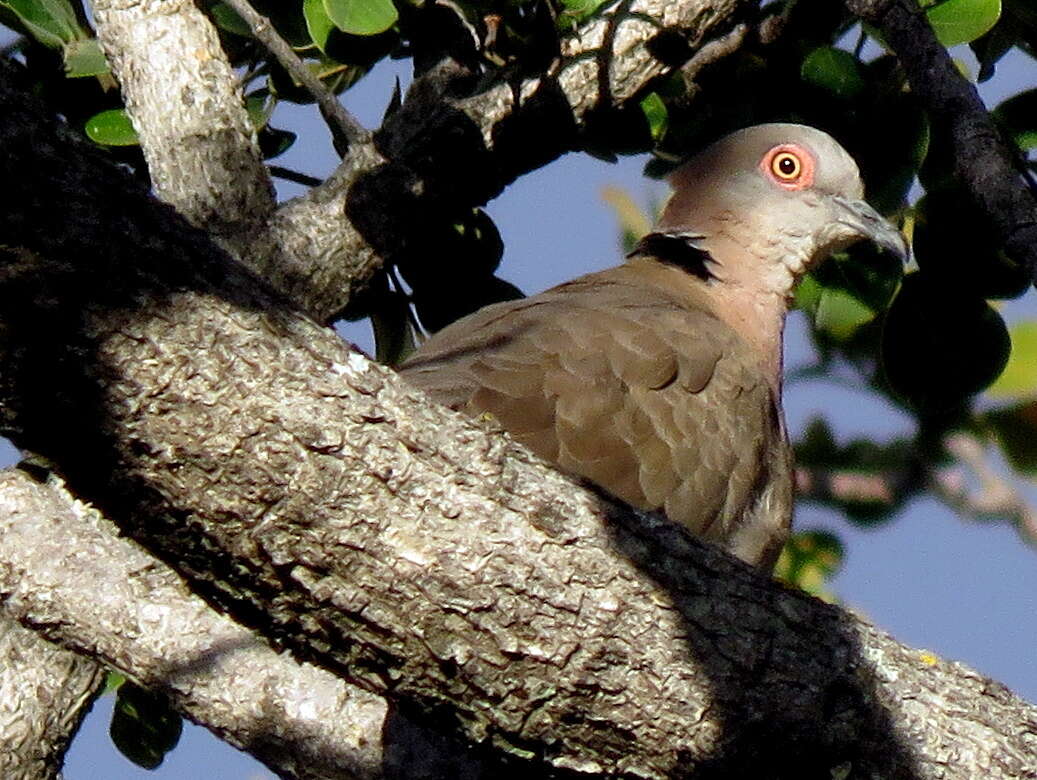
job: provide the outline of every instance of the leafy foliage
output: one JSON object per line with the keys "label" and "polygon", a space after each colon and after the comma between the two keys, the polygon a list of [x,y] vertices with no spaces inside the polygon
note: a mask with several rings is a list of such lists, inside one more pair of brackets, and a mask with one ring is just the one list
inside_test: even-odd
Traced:
{"label": "leafy foliage", "polygon": [[53,48],[60,48],[72,41],[84,37],[85,33],[79,25],[74,10],[66,0],[5,0],[1,5],[14,15],[20,25],[41,44]]}

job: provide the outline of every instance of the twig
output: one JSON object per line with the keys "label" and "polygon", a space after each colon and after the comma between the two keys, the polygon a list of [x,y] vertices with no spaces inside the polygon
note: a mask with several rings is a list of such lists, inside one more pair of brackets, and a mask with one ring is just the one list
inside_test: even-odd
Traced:
{"label": "twig", "polygon": [[[995,516],[1009,519],[1016,525],[1024,539],[1032,544],[1037,544],[1037,509],[1027,503],[1013,484],[997,473],[988,458],[988,448],[973,435],[958,432],[945,437],[944,444],[945,449],[957,459],[959,466],[934,470],[930,478],[933,491],[950,506],[961,514],[974,518]],[[962,467],[969,470],[978,483],[978,489],[970,492]]]}
{"label": "twig", "polygon": [[704,68],[729,56],[740,48],[747,34],[748,26],[744,23],[740,23],[724,35],[702,45],[694,55],[681,69],[682,76],[689,90],[697,91],[695,84],[695,79]]}
{"label": "twig", "polygon": [[428,332],[418,319],[412,303],[412,297],[407,291],[398,273],[395,265],[390,264],[387,268],[387,272],[392,288],[408,302],[407,311],[408,321],[413,331],[413,335],[419,344],[425,341],[429,336]]}
{"label": "twig", "polygon": [[268,167],[271,174],[284,180],[310,187],[320,185],[323,180],[279,165],[269,165]]}
{"label": "twig", "polygon": [[291,47],[277,32],[268,19],[257,12],[247,0],[226,0],[227,4],[244,20],[254,35],[274,56],[286,71],[307,90],[317,103],[332,134],[336,151],[343,156],[350,145],[369,142],[371,135],[345,108],[335,95],[325,88],[322,82],[315,76]]}
{"label": "twig", "polygon": [[802,500],[810,500],[822,502],[833,501],[844,503],[866,503],[885,506],[891,508],[905,497],[905,476],[899,471],[887,471],[871,472],[848,469],[823,469],[799,466],[794,474],[797,496]]}
{"label": "twig", "polygon": [[757,34],[761,44],[768,45],[778,40],[783,34],[787,26],[790,17],[797,3],[797,0],[788,0],[779,12],[768,15],[759,22]]}
{"label": "twig", "polygon": [[886,41],[898,58],[907,76],[913,92],[927,109],[935,126],[946,128],[952,144],[957,172],[974,200],[998,233],[1007,254],[1026,268],[1037,281],[1037,201],[1025,184],[1014,162],[1015,156],[1002,138],[973,85],[965,79],[955,66],[946,49],[937,39],[927,19],[914,0],[844,0],[850,11],[881,30]]}

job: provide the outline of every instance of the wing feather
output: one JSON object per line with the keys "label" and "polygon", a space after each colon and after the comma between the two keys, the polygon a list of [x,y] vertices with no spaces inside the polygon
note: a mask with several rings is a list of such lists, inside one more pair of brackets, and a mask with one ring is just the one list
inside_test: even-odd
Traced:
{"label": "wing feather", "polygon": [[[626,502],[643,509],[660,510],[697,533],[724,544],[750,561],[772,554],[774,533],[752,535],[751,550],[731,541],[750,517],[766,488],[769,512],[791,502],[791,487],[770,485],[777,477],[769,472],[788,463],[783,429],[773,424],[775,401],[770,387],[736,334],[701,305],[691,305],[630,282],[630,274],[605,272],[585,277],[528,299],[491,306],[435,334],[400,370],[405,377],[440,402],[473,414],[490,413],[519,441],[562,468],[589,479]],[[771,446],[783,448],[778,459],[764,457]],[[787,518],[777,524],[779,536],[787,526]]]}

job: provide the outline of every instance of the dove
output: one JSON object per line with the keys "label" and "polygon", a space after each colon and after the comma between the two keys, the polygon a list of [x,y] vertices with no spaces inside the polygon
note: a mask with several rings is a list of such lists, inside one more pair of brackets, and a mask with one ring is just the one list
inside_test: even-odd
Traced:
{"label": "dove", "polygon": [[528,298],[490,305],[434,333],[399,367],[404,378],[437,401],[473,416],[490,415],[515,439],[562,470],[585,478],[621,501],[644,511],[656,511],[746,562],[770,571],[788,535],[793,511],[793,463],[781,403],[783,326],[797,280],[831,253],[864,239],[906,260],[908,249],[903,235],[863,199],[863,186],[856,162],[830,135],[808,126],[776,123],[744,128],[721,139],[676,169],[670,178],[673,191],[652,232],[642,238],[624,264],[580,277]]}

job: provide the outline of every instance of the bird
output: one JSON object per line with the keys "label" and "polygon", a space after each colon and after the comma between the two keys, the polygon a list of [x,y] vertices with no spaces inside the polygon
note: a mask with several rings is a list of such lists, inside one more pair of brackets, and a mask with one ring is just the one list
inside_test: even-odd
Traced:
{"label": "bird", "polygon": [[863,186],[857,163],[830,134],[802,124],[772,123],[743,128],[720,139],[676,169],[669,179],[673,190],[655,226],[620,265],[586,275],[527,298],[490,305],[434,333],[399,366],[402,377],[440,403],[473,416],[492,416],[513,438],[561,469],[586,480],[636,509],[657,512],[748,563],[770,572],[788,536],[793,508],[793,457],[781,407],[783,326],[797,280],[833,252],[865,239],[905,260],[909,250],[904,236],[863,199]]}

